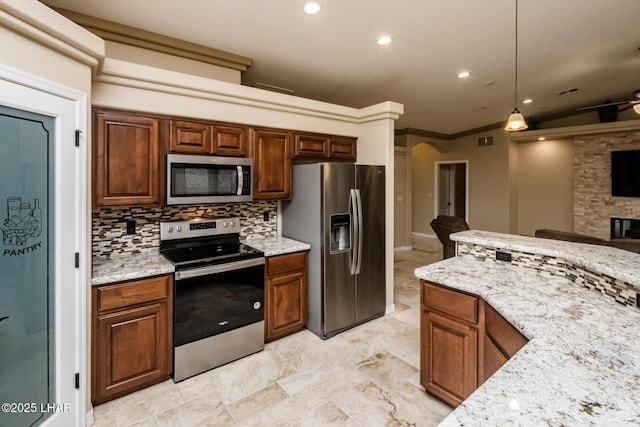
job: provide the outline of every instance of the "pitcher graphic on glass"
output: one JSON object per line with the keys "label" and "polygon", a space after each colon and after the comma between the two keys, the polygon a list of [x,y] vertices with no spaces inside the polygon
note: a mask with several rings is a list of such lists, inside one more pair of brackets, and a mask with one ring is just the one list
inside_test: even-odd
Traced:
{"label": "pitcher graphic on glass", "polygon": [[3,234],[3,241],[4,245],[13,245],[22,246],[26,245],[28,237],[37,237],[41,234],[42,227],[41,223],[42,219],[42,212],[39,206],[39,200],[35,198],[33,209],[28,202],[23,202],[20,196],[7,197],[7,216],[0,228]]}

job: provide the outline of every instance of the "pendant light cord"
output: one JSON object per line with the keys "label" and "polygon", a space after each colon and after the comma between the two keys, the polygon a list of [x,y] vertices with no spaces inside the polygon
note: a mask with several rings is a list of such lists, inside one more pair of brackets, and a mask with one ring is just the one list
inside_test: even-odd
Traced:
{"label": "pendant light cord", "polygon": [[517,109],[518,89],[518,0],[515,0],[515,89],[514,108]]}

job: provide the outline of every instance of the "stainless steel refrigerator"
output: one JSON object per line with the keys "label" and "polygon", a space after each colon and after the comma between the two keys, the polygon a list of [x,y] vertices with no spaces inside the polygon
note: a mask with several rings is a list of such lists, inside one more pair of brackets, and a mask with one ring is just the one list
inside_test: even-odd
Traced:
{"label": "stainless steel refrigerator", "polygon": [[294,164],[292,175],[292,199],[282,203],[282,232],[283,236],[310,243],[308,274],[308,321],[307,328],[325,340],[351,327],[383,315],[385,311],[385,166],[358,165],[341,163]]}

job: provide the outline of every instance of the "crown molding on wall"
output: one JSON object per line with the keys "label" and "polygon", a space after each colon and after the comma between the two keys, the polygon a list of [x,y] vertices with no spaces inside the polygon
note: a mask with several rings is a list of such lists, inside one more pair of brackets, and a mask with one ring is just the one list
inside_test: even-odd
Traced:
{"label": "crown molding on wall", "polygon": [[602,134],[615,132],[640,131],[640,120],[627,120],[618,122],[600,123],[594,124],[545,129],[521,132],[510,135],[510,139],[515,142],[528,142],[538,140],[541,138],[547,139],[562,139],[571,138],[575,136],[580,136]]}
{"label": "crown molding on wall", "polygon": [[408,135],[429,138],[434,138],[444,140],[452,140],[467,136],[476,134],[500,128],[504,126],[504,122],[499,122],[457,133],[453,134],[446,134],[424,130],[411,128],[397,129],[394,131],[396,136]]}
{"label": "crown molding on wall", "polygon": [[103,40],[39,2],[18,2],[6,0],[0,0],[0,25],[8,28],[33,40],[50,49],[88,66],[95,71],[105,56],[105,46]]}
{"label": "crown molding on wall", "polygon": [[98,36],[105,40],[133,46],[202,62],[245,72],[252,64],[252,59],[250,58],[192,43],[117,23],[62,9],[54,9],[59,13]]}

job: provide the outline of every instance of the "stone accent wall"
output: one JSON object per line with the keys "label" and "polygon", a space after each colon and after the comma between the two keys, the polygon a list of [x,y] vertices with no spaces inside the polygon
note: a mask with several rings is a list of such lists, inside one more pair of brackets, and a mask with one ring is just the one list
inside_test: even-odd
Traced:
{"label": "stone accent wall", "polygon": [[640,219],[640,198],[611,197],[611,182],[610,151],[640,149],[640,131],[633,131],[590,136],[574,137],[574,144],[575,153],[573,168],[573,212],[574,232],[594,236],[608,240],[610,236],[610,218],[615,217],[629,219]]}
{"label": "stone accent wall", "polygon": [[[249,203],[234,203],[198,206],[192,205],[180,206],[150,207],[100,208],[92,211],[92,251],[94,257],[108,257],[114,254],[139,253],[146,250],[159,249],[160,221],[179,221],[202,218],[239,217],[241,226],[241,239],[275,236],[277,231],[277,201],[257,201]],[[126,224],[128,220],[136,220],[136,232],[131,235],[126,235]],[[269,221],[264,221],[264,212],[269,213]]]}

